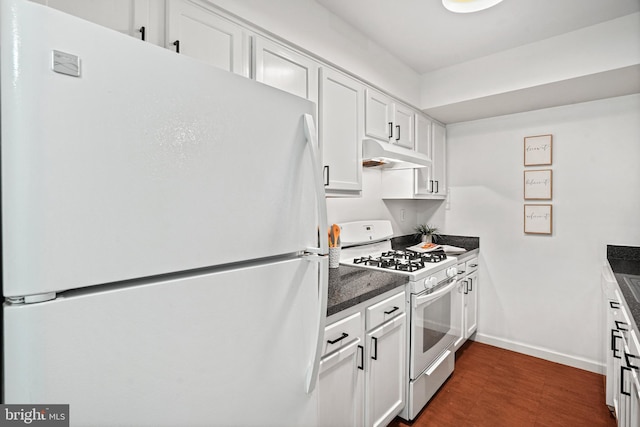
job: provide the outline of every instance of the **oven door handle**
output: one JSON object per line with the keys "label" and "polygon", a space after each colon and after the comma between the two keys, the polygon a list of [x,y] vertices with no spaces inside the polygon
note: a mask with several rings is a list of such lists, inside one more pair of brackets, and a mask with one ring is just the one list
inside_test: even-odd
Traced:
{"label": "oven door handle", "polygon": [[450,283],[434,292],[424,295],[420,296],[416,296],[413,300],[413,307],[415,308],[428,302],[436,299],[451,291],[457,284],[457,280],[453,279]]}

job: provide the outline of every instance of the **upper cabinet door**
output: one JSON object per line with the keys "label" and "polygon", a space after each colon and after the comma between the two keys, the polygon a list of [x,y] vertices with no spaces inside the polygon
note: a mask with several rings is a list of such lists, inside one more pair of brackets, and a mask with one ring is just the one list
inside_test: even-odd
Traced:
{"label": "upper cabinet door", "polygon": [[424,154],[431,160],[433,155],[432,146],[432,122],[426,117],[418,113],[415,117],[415,150],[420,153]]}
{"label": "upper cabinet door", "polygon": [[437,196],[446,196],[447,192],[446,171],[446,129],[444,126],[437,123],[433,123],[432,139],[433,149],[433,154],[432,158],[433,162],[433,175],[431,179],[434,181],[434,188],[433,193]]}
{"label": "upper cabinet door", "polygon": [[319,64],[315,61],[292,50],[257,35],[254,46],[254,77],[258,81],[312,101],[317,102],[318,98],[318,74]]}
{"label": "upper cabinet door", "polygon": [[372,89],[366,89],[366,105],[365,134],[370,137],[389,141],[393,136],[393,104],[392,99]]}
{"label": "upper cabinet door", "polygon": [[396,103],[394,106],[394,112],[393,135],[391,142],[413,150],[415,147],[414,129],[415,111],[412,109],[401,104]]}
{"label": "upper cabinet door", "polygon": [[362,139],[364,123],[364,86],[359,82],[343,74],[328,68],[320,69],[319,134],[323,157],[326,188],[328,192],[337,191],[362,191]]}
{"label": "upper cabinet door", "polygon": [[244,32],[242,27],[217,15],[210,11],[184,0],[172,0],[167,2],[167,34],[166,47],[208,63],[224,70],[247,76],[248,72],[247,62],[244,58],[248,57],[248,50]]}
{"label": "upper cabinet door", "polygon": [[163,8],[159,0],[111,0],[89,1],[67,0],[35,0],[37,2],[89,21],[138,38],[158,44],[162,44],[163,30],[159,24]]}

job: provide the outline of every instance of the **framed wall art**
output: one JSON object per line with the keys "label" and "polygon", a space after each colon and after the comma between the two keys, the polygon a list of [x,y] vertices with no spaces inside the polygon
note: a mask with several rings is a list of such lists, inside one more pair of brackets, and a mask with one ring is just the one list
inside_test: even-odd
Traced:
{"label": "framed wall art", "polygon": [[552,204],[535,204],[537,205],[529,204],[524,204],[524,232],[528,234],[552,234]]}
{"label": "framed wall art", "polygon": [[524,170],[524,200],[552,200],[552,169],[546,169],[544,170]]}
{"label": "framed wall art", "polygon": [[524,166],[552,165],[552,135],[543,135],[524,137]]}

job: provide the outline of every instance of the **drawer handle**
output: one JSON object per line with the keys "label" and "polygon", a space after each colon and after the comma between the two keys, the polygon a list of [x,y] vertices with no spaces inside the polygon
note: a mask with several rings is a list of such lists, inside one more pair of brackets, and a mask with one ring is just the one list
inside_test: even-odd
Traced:
{"label": "drawer handle", "polygon": [[621,366],[620,381],[620,393],[623,395],[627,396],[631,396],[630,392],[624,390],[624,386],[625,382],[624,377],[625,379],[625,371],[627,371],[631,372],[631,368],[625,367],[626,366]]}
{"label": "drawer handle", "polygon": [[620,303],[615,301],[610,301],[609,304],[610,304],[610,308],[615,309],[620,309]]}
{"label": "drawer handle", "polygon": [[334,344],[348,337],[348,334],[343,332],[341,336],[340,337],[335,339],[336,340],[328,340],[326,341],[330,344]]}
{"label": "drawer handle", "polygon": [[611,329],[611,350],[614,358],[621,359],[621,356],[617,355],[617,353],[619,350],[616,343],[618,339],[622,339],[622,336],[615,334],[621,332],[615,329]]}
{"label": "drawer handle", "polygon": [[474,268],[478,266],[478,264],[471,264],[470,267]]}
{"label": "drawer handle", "polygon": [[639,370],[639,367],[630,363],[630,358],[637,359],[640,357],[624,352],[624,355],[626,363],[628,367],[637,370]]}
{"label": "drawer handle", "polygon": [[392,313],[400,309],[398,308],[400,307],[394,306],[394,307],[392,310],[388,311],[384,311],[384,314],[388,314],[387,315]]}
{"label": "drawer handle", "polygon": [[619,321],[615,321],[616,329],[617,329],[621,331],[627,332],[629,330],[625,327],[629,325],[628,324],[624,322]]}
{"label": "drawer handle", "polygon": [[146,30],[145,26],[141,26],[138,31],[141,33],[141,39],[142,41],[146,41]]}
{"label": "drawer handle", "polygon": [[377,339],[376,337],[372,337],[373,345],[373,349],[371,358],[374,360],[377,360]]}

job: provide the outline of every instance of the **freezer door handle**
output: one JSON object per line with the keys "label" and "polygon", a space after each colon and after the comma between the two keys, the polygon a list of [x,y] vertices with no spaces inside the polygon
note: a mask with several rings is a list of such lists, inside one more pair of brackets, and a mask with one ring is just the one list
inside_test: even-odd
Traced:
{"label": "freezer door handle", "polygon": [[324,341],[324,332],[326,321],[327,300],[328,290],[328,257],[316,255],[308,255],[304,258],[311,262],[317,262],[319,270],[318,298],[319,302],[318,307],[318,316],[317,323],[316,338],[314,342],[315,348],[313,352],[307,372],[306,385],[306,392],[309,394],[313,392],[316,386],[317,380],[319,373],[321,359]]}
{"label": "freezer door handle", "polygon": [[313,117],[309,114],[304,114],[303,118],[304,122],[304,129],[307,141],[309,145],[315,184],[318,214],[318,239],[319,247],[307,248],[307,252],[317,254],[328,254],[328,241],[325,234],[328,227],[327,222],[327,213],[323,175],[320,166],[320,159],[318,153],[318,146],[317,135]]}

